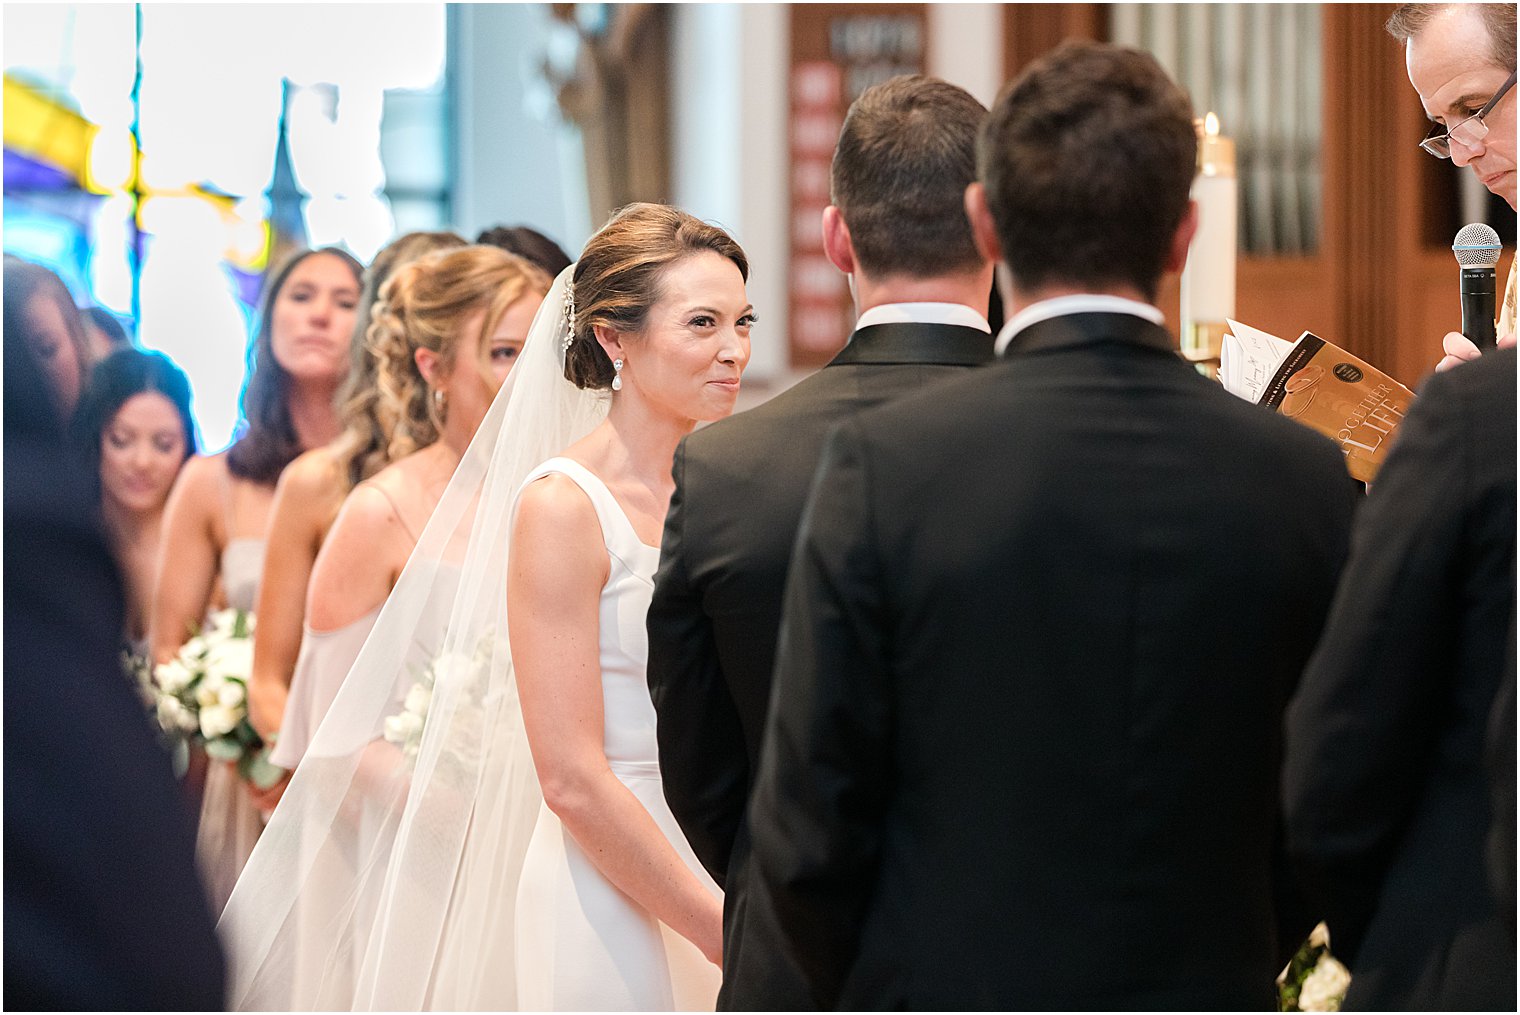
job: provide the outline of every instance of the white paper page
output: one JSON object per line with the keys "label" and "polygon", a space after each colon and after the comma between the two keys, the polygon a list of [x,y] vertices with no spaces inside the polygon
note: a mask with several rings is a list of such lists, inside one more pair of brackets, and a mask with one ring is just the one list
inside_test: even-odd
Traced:
{"label": "white paper page", "polygon": [[1296,344],[1227,318],[1231,330],[1223,336],[1221,355],[1220,380],[1226,390],[1253,403],[1258,400],[1288,354]]}

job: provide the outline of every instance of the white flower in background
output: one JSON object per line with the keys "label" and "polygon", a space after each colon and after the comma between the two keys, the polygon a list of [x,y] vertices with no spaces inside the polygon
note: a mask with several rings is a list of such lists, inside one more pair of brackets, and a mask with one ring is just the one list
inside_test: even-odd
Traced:
{"label": "white flower in background", "polygon": [[183,691],[191,682],[194,675],[178,658],[159,665],[154,669],[154,678],[157,685],[165,694],[175,695]]}
{"label": "white flower in background", "polygon": [[431,701],[432,689],[420,682],[413,685],[406,697],[403,706],[406,712],[425,720]]}
{"label": "white flower in background", "polygon": [[[233,638],[237,627],[240,611],[234,608],[229,608],[217,612],[209,618],[207,626],[208,633],[213,634],[220,640]],[[246,637],[251,639],[255,628],[255,615],[251,613],[244,613],[243,617]]]}
{"label": "white flower in background", "polygon": [[179,660],[192,668],[206,653],[208,646],[206,639],[203,635],[196,635],[184,644],[179,651],[178,656]]}
{"label": "white flower in background", "polygon": [[1302,1011],[1339,1011],[1351,978],[1345,966],[1333,957],[1325,955],[1318,962],[1301,987],[1297,1006]]}
{"label": "white flower in background", "polygon": [[193,696],[196,703],[203,710],[220,704],[220,694],[224,679],[218,674],[208,672],[195,686]]}
{"label": "white flower in background", "polygon": [[[386,740],[398,746],[406,758],[415,759],[419,753],[422,736],[427,723],[435,690],[446,687],[455,708],[454,722],[461,724],[473,721],[478,725],[480,707],[478,701],[484,689],[476,686],[490,658],[495,633],[488,631],[479,648],[473,653],[447,652],[434,658],[406,694],[400,713],[385,720],[383,733]],[[455,739],[478,746],[479,738],[470,736],[468,726],[459,726],[463,733]]]}
{"label": "white flower in background", "polygon": [[429,673],[423,678],[431,687],[440,684],[447,686],[458,686],[475,678],[479,665],[474,655],[465,655],[454,651],[442,655],[433,660],[429,667]]}
{"label": "white flower in background", "polygon": [[198,726],[198,718],[177,699],[166,694],[158,699],[156,713],[161,728],[168,732],[193,733]]}
{"label": "white flower in background", "polygon": [[246,680],[251,673],[253,647],[251,638],[231,639],[212,646],[206,656],[205,665],[208,679],[215,679],[219,682],[228,678]]}
{"label": "white flower in background", "polygon": [[228,735],[235,730],[242,718],[241,710],[229,708],[218,704],[201,707],[199,718],[200,731],[208,740]]}
{"label": "white flower in background", "polygon": [[415,758],[419,752],[421,736],[424,728],[425,722],[423,717],[412,712],[406,711],[388,718],[384,722],[384,736],[386,740],[399,746],[406,757]]}
{"label": "white flower in background", "polygon": [[235,710],[240,710],[246,699],[245,685],[240,681],[230,679],[221,684],[218,696],[218,701],[221,706]]}

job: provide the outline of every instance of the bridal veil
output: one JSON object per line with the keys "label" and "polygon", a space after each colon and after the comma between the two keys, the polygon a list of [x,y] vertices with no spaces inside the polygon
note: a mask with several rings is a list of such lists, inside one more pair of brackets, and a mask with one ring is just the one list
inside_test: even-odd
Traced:
{"label": "bridal veil", "polygon": [[[230,961],[229,1007],[240,1010],[510,1009],[516,1005],[513,935],[517,880],[541,801],[521,719],[507,638],[506,587],[511,511],[519,485],[532,469],[591,431],[608,411],[605,393],[579,390],[562,375],[570,266],[561,273],[538,311],[521,355],[482,423],[233,891],[218,927]],[[409,721],[412,738],[385,739],[386,720],[405,711],[423,718],[418,740],[417,719],[392,720],[393,734]]]}

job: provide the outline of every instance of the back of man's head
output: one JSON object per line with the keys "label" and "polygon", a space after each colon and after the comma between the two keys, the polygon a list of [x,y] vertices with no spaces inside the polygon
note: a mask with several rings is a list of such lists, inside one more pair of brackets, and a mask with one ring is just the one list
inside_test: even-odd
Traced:
{"label": "back of man's head", "polygon": [[1153,300],[1177,231],[1187,211],[1196,160],[1197,141],[1190,100],[1149,54],[1105,44],[1078,42],[1065,45],[1031,65],[997,100],[978,139],[978,171],[1005,260],[1019,289],[1030,292],[1054,284],[1099,290],[1116,285],[1135,288]]}
{"label": "back of man's head", "polygon": [[1433,20],[1446,9],[1459,6],[1471,11],[1479,17],[1488,33],[1489,45],[1487,52],[1473,54],[1476,59],[1484,60],[1511,72],[1516,69],[1517,9],[1515,4],[1497,4],[1405,3],[1398,6],[1385,24],[1387,32],[1401,43],[1407,43],[1415,36],[1420,34]]}
{"label": "back of man's head", "polygon": [[922,277],[979,269],[985,263],[976,250],[963,204],[964,189],[975,179],[977,132],[988,111],[965,90],[936,78],[915,75],[895,77],[862,92],[848,111],[833,158],[831,176],[832,201],[848,227],[858,268],[875,277],[899,274]]}

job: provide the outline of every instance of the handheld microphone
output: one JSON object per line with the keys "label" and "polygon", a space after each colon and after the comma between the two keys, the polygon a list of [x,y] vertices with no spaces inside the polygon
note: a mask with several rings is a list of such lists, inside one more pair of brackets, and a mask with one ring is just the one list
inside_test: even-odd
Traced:
{"label": "handheld microphone", "polygon": [[1461,333],[1482,350],[1494,348],[1496,342],[1495,324],[1496,284],[1495,268],[1499,259],[1501,249],[1498,233],[1485,223],[1473,223],[1464,226],[1456,235],[1452,248],[1460,268],[1460,294],[1462,321]]}

